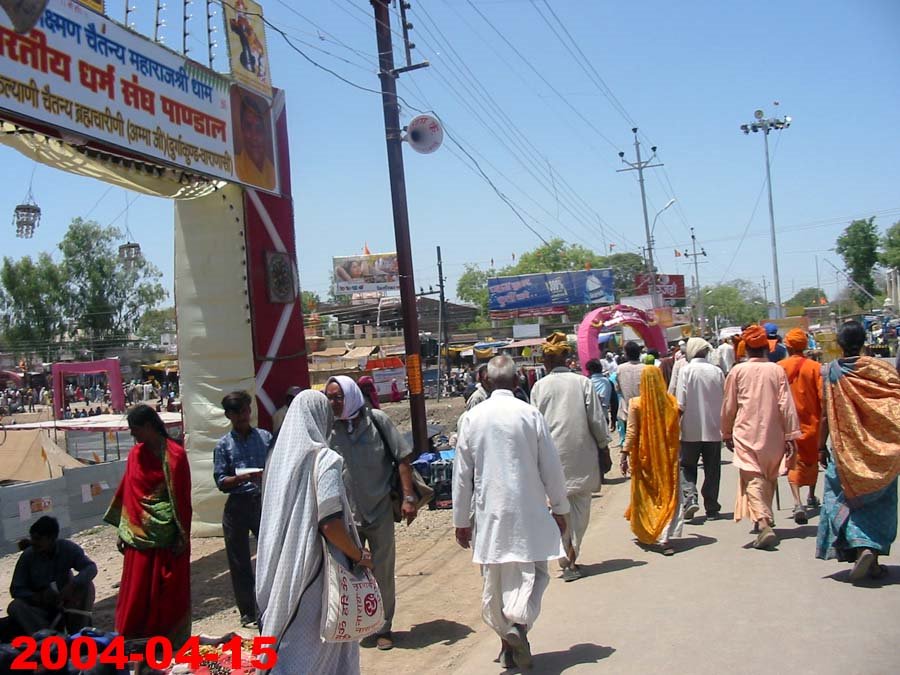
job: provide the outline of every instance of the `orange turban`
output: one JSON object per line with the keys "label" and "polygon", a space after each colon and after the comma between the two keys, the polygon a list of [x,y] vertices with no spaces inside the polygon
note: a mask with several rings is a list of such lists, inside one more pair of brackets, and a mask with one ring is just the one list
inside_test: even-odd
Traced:
{"label": "orange turban", "polygon": [[808,344],[807,336],[805,332],[798,328],[796,328],[789,331],[785,336],[784,341],[787,348],[793,352],[802,352],[807,348]]}
{"label": "orange turban", "polygon": [[557,331],[550,335],[542,345],[542,353],[549,356],[562,356],[571,353],[571,348],[568,343],[565,333]]}
{"label": "orange turban", "polygon": [[748,348],[753,349],[758,349],[764,347],[768,347],[768,338],[765,330],[762,326],[756,325],[751,325],[742,333],[742,338]]}

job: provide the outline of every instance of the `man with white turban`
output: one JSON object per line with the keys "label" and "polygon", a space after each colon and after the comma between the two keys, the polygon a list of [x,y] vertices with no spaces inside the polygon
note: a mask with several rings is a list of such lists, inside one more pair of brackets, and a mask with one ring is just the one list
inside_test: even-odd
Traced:
{"label": "man with white turban", "polygon": [[531,392],[531,403],[543,414],[559,454],[566,480],[566,488],[570,509],[563,541],[566,557],[560,560],[565,581],[574,581],[582,576],[576,562],[590,518],[592,493],[600,490],[601,478],[600,455],[608,456],[609,433],[603,408],[590,380],[581,374],[571,372],[565,365],[571,350],[564,334],[556,332],[542,346],[544,364],[549,374],[536,382]]}
{"label": "man with white turban", "polygon": [[712,520],[717,518],[722,508],[718,500],[721,469],[721,439],[720,412],[722,407],[725,377],[720,369],[707,360],[712,348],[703,338],[691,337],[685,347],[686,364],[681,371],[676,395],[682,415],[681,424],[681,453],[680,457],[682,489],[685,506],[685,519],[691,519],[699,509],[697,492],[698,462],[702,456],[704,476],[702,491],[707,519]]}

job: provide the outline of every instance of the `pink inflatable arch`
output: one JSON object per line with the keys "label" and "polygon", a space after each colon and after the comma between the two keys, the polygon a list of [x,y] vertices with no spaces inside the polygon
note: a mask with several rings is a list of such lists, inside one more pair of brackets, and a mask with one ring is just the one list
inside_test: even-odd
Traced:
{"label": "pink inflatable arch", "polygon": [[587,374],[585,364],[591,359],[599,358],[600,352],[598,341],[598,336],[601,331],[622,325],[627,325],[635,329],[644,341],[647,347],[657,349],[661,354],[666,352],[667,346],[664,331],[650,315],[641,309],[625,305],[612,305],[593,310],[586,315],[578,329],[578,353],[583,372]]}

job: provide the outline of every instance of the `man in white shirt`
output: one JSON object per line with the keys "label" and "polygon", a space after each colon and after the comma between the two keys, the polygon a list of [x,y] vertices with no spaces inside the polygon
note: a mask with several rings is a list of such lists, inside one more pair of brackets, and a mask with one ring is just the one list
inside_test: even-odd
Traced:
{"label": "man in white shirt", "polygon": [[718,499],[720,485],[721,463],[721,410],[723,399],[725,378],[720,368],[710,363],[707,358],[713,346],[701,338],[690,338],[686,346],[686,356],[688,363],[681,369],[676,397],[682,414],[681,427],[681,478],[686,520],[692,518],[699,509],[697,492],[698,462],[702,456],[704,471],[704,482],[701,490],[708,521],[716,519],[722,509]]}
{"label": "man in white shirt", "polygon": [[463,416],[456,448],[453,477],[453,516],[457,542],[464,548],[469,547],[472,536],[471,508],[474,503],[475,534],[473,562],[482,566],[483,584],[483,619],[501,638],[503,667],[528,668],[532,663],[527,633],[538,617],[543,593],[549,584],[548,561],[561,557],[560,535],[565,529],[565,515],[569,510],[562,464],[547,425],[539,411],[514,397],[513,392],[517,384],[514,361],[502,354],[488,363],[487,384],[491,397]]}
{"label": "man in white shirt", "polygon": [[718,365],[726,376],[735,364],[735,349],[732,343],[732,338],[724,339],[717,349]]}
{"label": "man in white shirt", "polygon": [[581,578],[581,572],[576,563],[591,514],[592,493],[600,490],[602,471],[611,467],[600,468],[600,458],[608,459],[609,433],[602,405],[589,379],[580,374],[572,373],[566,366],[566,361],[571,350],[564,334],[557,332],[550,336],[542,347],[544,364],[548,371],[547,375],[536,382],[531,392],[531,402],[543,415],[559,454],[566,480],[566,489],[570,510],[567,529],[562,540],[566,556],[560,560],[564,580],[570,582]]}

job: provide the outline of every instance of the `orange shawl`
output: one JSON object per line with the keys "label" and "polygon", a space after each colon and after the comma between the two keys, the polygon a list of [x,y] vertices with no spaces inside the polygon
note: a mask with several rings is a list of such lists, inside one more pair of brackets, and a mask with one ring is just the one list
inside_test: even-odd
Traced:
{"label": "orange shawl", "polygon": [[640,395],[629,402],[630,415],[629,426],[634,418],[639,416],[636,429],[637,435],[627,447],[632,472],[631,491],[631,503],[624,515],[630,521],[632,530],[640,542],[646,544],[656,543],[665,529],[676,515],[679,502],[679,459],[680,437],[679,408],[675,397],[667,393],[662,373],[655,367],[645,367],[641,373]]}
{"label": "orange shawl", "polygon": [[875,358],[863,356],[856,359],[842,359],[831,363],[828,367],[825,389],[825,405],[837,472],[848,503],[853,506],[865,503],[867,496],[876,494],[888,486],[900,473],[900,376],[890,365]]}

